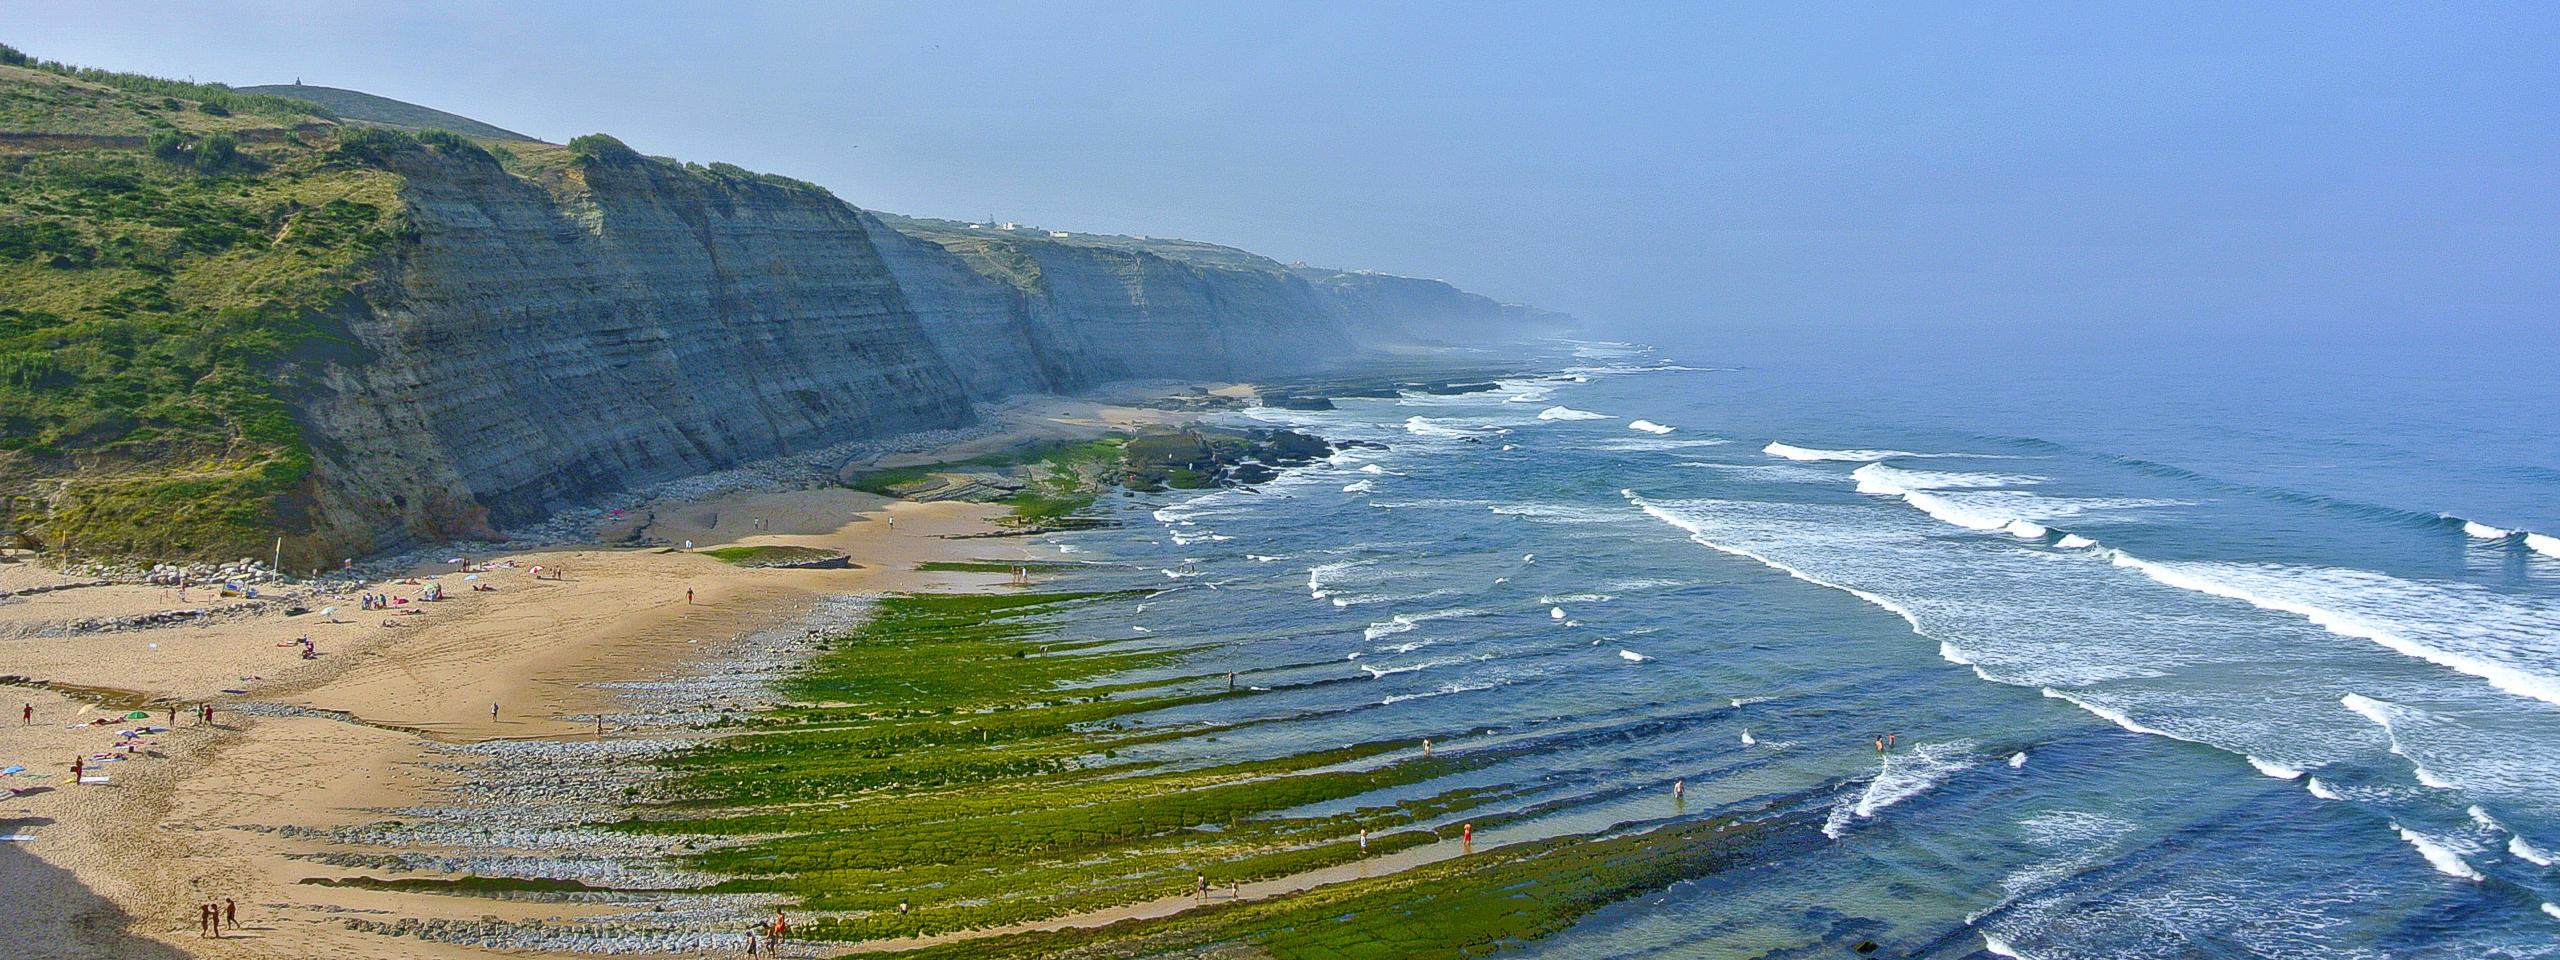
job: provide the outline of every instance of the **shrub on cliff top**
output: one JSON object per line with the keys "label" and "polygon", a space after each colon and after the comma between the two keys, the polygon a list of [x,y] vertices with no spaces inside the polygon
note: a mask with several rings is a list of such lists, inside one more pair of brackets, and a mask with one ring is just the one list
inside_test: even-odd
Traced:
{"label": "shrub on cliff top", "polygon": [[605,163],[612,164],[640,162],[643,158],[637,152],[614,137],[601,133],[595,133],[572,138],[567,145],[579,162],[592,164]]}

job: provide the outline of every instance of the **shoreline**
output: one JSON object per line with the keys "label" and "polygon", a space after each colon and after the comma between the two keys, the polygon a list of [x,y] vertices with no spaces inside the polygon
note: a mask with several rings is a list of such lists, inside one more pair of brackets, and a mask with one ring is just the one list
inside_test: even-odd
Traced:
{"label": "shoreline", "polygon": [[[834,597],[907,591],[1002,592],[1003,574],[917,569],[925,564],[1048,559],[1017,537],[992,537],[1002,504],[906,502],[845,489],[721,490],[706,498],[645,501],[653,539],[694,542],[697,551],[569,544],[491,554],[464,544],[428,548],[471,563],[419,563],[360,590],[415,598],[432,577],[445,598],[361,611],[346,597],[333,614],[280,615],[283,604],[187,599],[220,615],[115,630],[45,635],[74,618],[150,614],[178,602],[170,586],[106,583],[37,593],[0,606],[0,664],[30,682],[9,688],[36,716],[0,734],[0,762],[29,768],[4,782],[20,791],[0,807],[0,835],[29,837],[0,844],[0,927],[18,931],[30,957],[300,957],[335,952],[398,958],[489,956],[491,951],[348,930],[344,921],[401,917],[527,920],[598,913],[582,906],[304,884],[334,829],[358,827],[442,796],[469,778],[454,770],[453,747],[516,741],[611,742],[635,725],[628,688],[682,679],[756,632],[791,628]],[[1199,414],[1136,406],[1168,388],[1145,383],[1095,398],[1028,397],[1003,405],[982,434],[927,452],[894,452],[877,460],[950,461],[1035,442],[1189,423]],[[844,551],[850,570],[736,567],[697,552],[717,546],[795,546]],[[238,936],[206,940],[187,925],[193,904],[225,896],[240,903]],[[105,783],[64,784],[71,756],[122,752],[121,741],[135,752],[87,766]],[[91,721],[148,704],[151,718],[89,727]],[[299,636],[310,636],[319,658],[300,660]],[[114,730],[165,726],[125,742]],[[213,723],[198,722],[196,704],[216,704]],[[764,702],[720,702],[741,713]]]}

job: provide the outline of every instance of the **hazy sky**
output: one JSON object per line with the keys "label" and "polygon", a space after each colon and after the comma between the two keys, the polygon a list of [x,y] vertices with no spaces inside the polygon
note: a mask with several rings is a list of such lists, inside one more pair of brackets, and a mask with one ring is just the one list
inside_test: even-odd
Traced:
{"label": "hazy sky", "polygon": [[0,38],[41,57],[243,85],[300,79],[420,102],[553,140],[604,130],[648,153],[745,165],[817,181],[857,204],[897,212],[1215,240],[1286,259],[1442,278],[1481,292],[1642,327],[1695,324],[1997,338],[2080,331],[2102,336],[2289,336],[2551,338],[2560,295],[2560,4],[1884,3],[1838,4],[1143,3],[157,2],[11,0]]}

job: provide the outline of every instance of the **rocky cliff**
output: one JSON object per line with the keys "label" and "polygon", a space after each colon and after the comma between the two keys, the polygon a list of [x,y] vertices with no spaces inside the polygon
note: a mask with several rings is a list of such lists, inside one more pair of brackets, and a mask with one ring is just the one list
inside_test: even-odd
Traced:
{"label": "rocky cliff", "polygon": [[370,522],[369,539],[473,535],[538,518],[559,503],[851,438],[963,424],[972,416],[962,390],[885,269],[857,212],[818,190],[700,174],[669,164],[622,156],[569,165],[547,186],[477,159],[401,150],[391,154],[409,231],[346,326],[356,351],[327,366],[322,388],[300,406],[307,433],[317,441],[317,475],[341,522]]}
{"label": "rocky cliff", "polygon": [[1444,281],[1296,266],[1291,272],[1308,282],[1328,310],[1352,329],[1360,330],[1368,342],[1460,343],[1556,335],[1573,325],[1566,315],[1518,304],[1504,303],[1456,288]]}
{"label": "rocky cliff", "polygon": [[44,64],[0,64],[0,325],[0,534],[92,553],[235,557],[283,533],[289,566],[430,539],[482,537],[605,493],[854,440],[971,422],[972,401],[1136,378],[1231,380],[1300,373],[1346,358],[1428,298],[1304,276],[1265,258],[1212,244],[987,228],[868,214],[811,185],[731,167],[646,158],[601,135],[561,144],[466,137],[449,128],[387,128],[291,99]]}
{"label": "rocky cliff", "polygon": [[295,406],[314,448],[314,533],[340,553],[416,539],[483,536],[601,494],[851,440],[969,423],[972,401],[1133,378],[1235,379],[1303,371],[1354,352],[1353,337],[1307,283],[1280,272],[1188,264],[1145,252],[1022,238],[948,244],[906,235],[817,188],[723,166],[699,167],[640,157],[614,145],[575,155],[516,157],[515,170],[464,150],[386,149],[377,161],[398,175],[405,233],[351,308],[341,312],[347,346],[319,362],[317,382]]}

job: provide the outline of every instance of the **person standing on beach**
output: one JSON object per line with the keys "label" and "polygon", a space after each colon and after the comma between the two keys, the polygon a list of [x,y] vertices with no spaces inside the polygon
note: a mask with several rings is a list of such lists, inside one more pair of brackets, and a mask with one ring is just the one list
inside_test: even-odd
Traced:
{"label": "person standing on beach", "polygon": [[1195,899],[1205,899],[1211,886],[1205,875],[1205,871],[1198,875],[1195,888]]}
{"label": "person standing on beach", "polygon": [[1472,845],[1472,822],[1467,822],[1462,827],[1462,844]]}
{"label": "person standing on beach", "polygon": [[1368,850],[1369,842],[1369,830],[1365,827],[1360,830],[1359,837],[1359,848],[1364,857]]}
{"label": "person standing on beach", "polygon": [[689,587],[686,591],[686,603],[692,606],[695,602],[695,591]]}
{"label": "person standing on beach", "polygon": [[492,702],[490,714],[493,722],[497,721],[499,714],[499,704]]}
{"label": "person standing on beach", "polygon": [[73,785],[79,784],[83,776],[85,757],[76,757],[71,767]]}
{"label": "person standing on beach", "polygon": [[210,936],[213,911],[210,903],[199,903],[199,932],[200,938]]}
{"label": "person standing on beach", "polygon": [[31,702],[25,702],[22,708],[22,725],[32,725],[32,720],[33,710]]}
{"label": "person standing on beach", "polygon": [[236,902],[233,898],[225,897],[224,902],[224,921],[236,930],[237,926]]}

